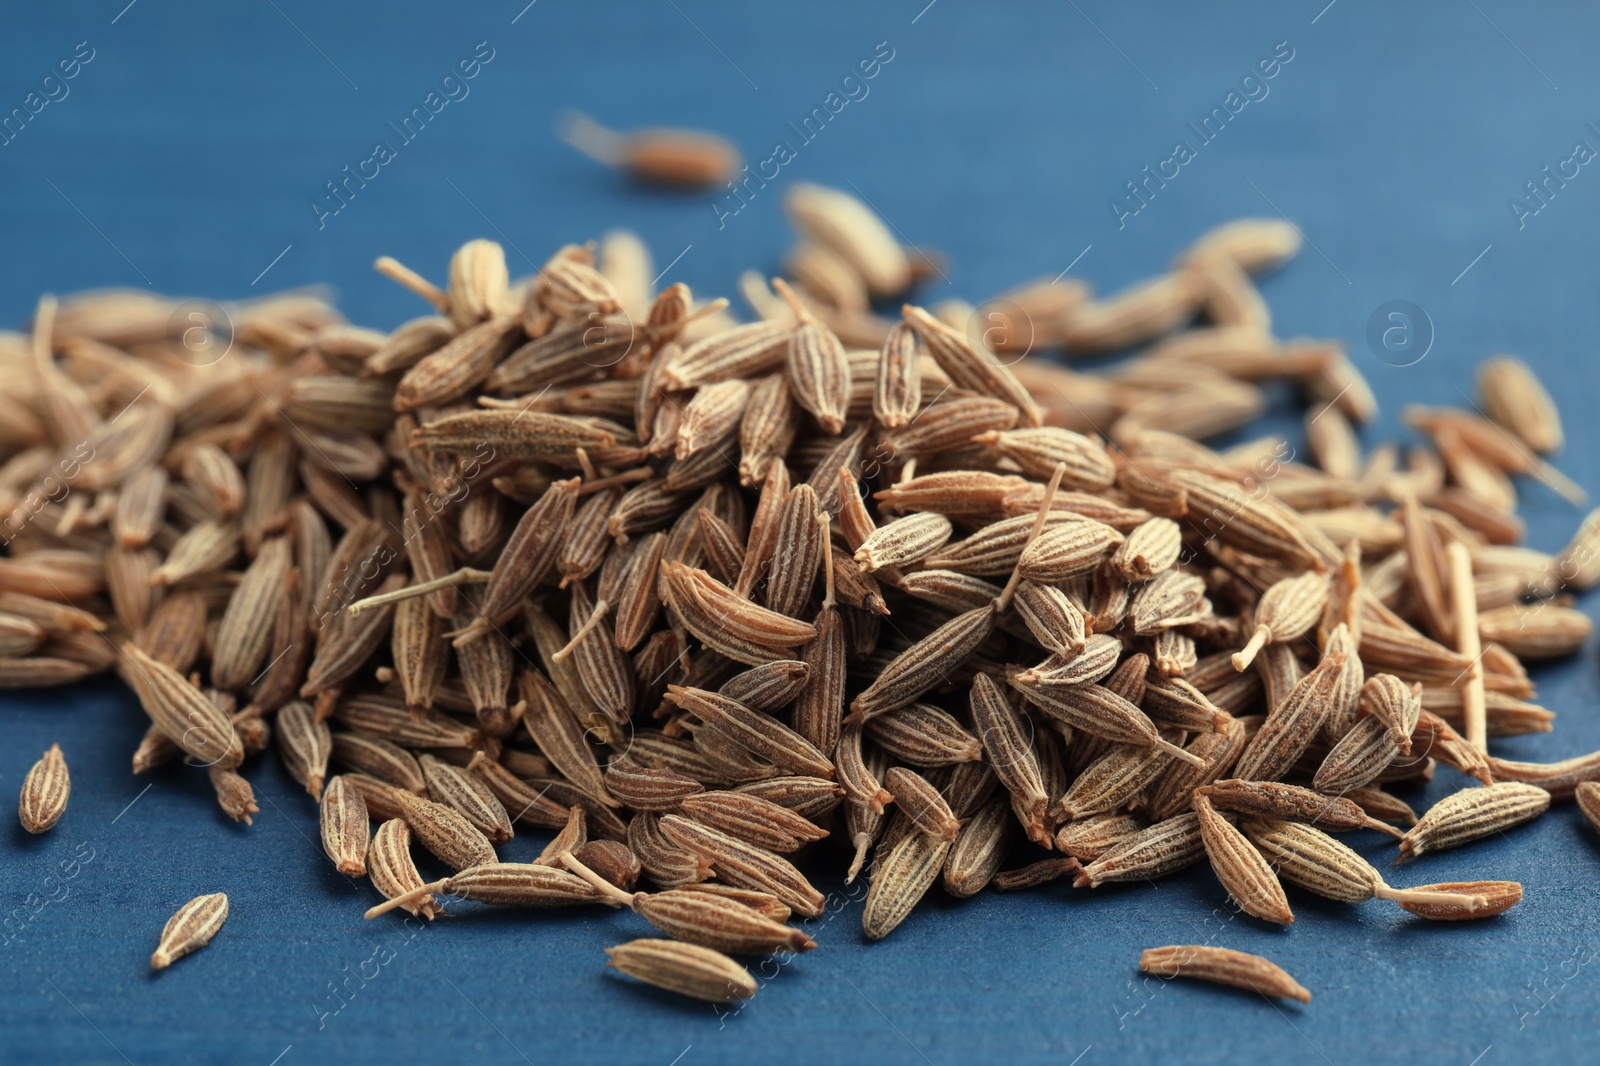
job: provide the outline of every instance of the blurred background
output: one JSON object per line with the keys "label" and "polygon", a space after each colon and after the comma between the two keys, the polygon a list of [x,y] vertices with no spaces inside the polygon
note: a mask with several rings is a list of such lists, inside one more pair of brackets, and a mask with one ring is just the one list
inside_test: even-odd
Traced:
{"label": "blurred background", "polygon": [[[1465,404],[1475,364],[1495,352],[1518,353],[1549,383],[1569,422],[1560,469],[1599,492],[1595,297],[1600,75],[1590,55],[1599,17],[1590,5],[1470,0],[1383,6],[1357,0],[1251,4],[973,3],[969,0],[751,5],[693,0],[314,5],[303,0],[113,0],[11,9],[0,42],[0,328],[23,327],[40,293],[119,286],[224,301],[326,283],[352,322],[388,329],[428,308],[371,269],[386,254],[440,281],[451,251],[473,236],[502,242],[514,275],[529,274],[559,246],[627,227],[647,241],[663,279],[734,299],[741,270],[775,273],[792,238],[779,202],[794,181],[836,186],[871,202],[902,239],[948,257],[917,300],[982,299],[1030,279],[1065,274],[1107,293],[1162,271],[1181,248],[1216,223],[1248,216],[1292,219],[1306,240],[1299,258],[1262,282],[1278,335],[1341,339],[1384,405],[1366,443],[1404,436],[1396,416],[1404,403]],[[1427,879],[1522,878],[1530,894],[1513,914],[1468,928],[1428,928],[1375,905],[1349,909],[1296,897],[1303,920],[1287,933],[1227,921],[1221,891],[1203,870],[1153,887],[937,901],[881,945],[861,941],[857,899],[815,935],[821,943],[732,1018],[603,975],[601,949],[616,939],[604,917],[488,914],[410,932],[357,920],[360,905],[315,848],[316,814],[273,764],[256,827],[238,831],[173,780],[140,794],[124,762],[142,727],[131,696],[105,682],[61,697],[0,696],[0,715],[19,752],[42,751],[65,715],[107,742],[74,760],[74,805],[90,827],[49,847],[95,852],[69,893],[0,948],[0,986],[11,1005],[0,1061],[437,1061],[824,1062],[1115,1061],[1157,1055],[1226,1063],[1248,1055],[1316,1061],[1564,1062],[1592,1053],[1600,848],[1569,809],[1491,844],[1428,859]],[[616,129],[680,125],[722,133],[755,165],[786,143],[793,156],[745,201],[644,190],[556,137],[557,114],[572,107]],[[1205,940],[1206,922],[1226,924],[1216,943],[1270,954],[1317,994],[1305,1009],[1197,986],[1144,985],[1134,967],[1140,947]],[[1506,742],[1510,758],[1554,759],[1600,747],[1594,651],[1540,674],[1541,703],[1559,712],[1558,732]],[[146,975],[150,916],[222,879],[236,911],[203,965]],[[1582,514],[1539,486],[1523,486],[1530,544],[1559,548]],[[58,857],[0,848],[0,902],[21,904]],[[394,957],[351,998],[329,992],[388,943]],[[1370,341],[1397,303],[1404,300],[1408,337],[1399,349]],[[833,93],[847,101],[809,141],[793,128]],[[1179,141],[1193,153],[1166,182],[1129,188],[1172,157]],[[392,149],[374,176],[329,195],[383,143]],[[1265,424],[1300,444],[1297,411]],[[395,128],[418,106],[430,115],[409,138]],[[12,759],[0,787],[14,789],[25,766]],[[875,77],[844,82],[875,57]]]}

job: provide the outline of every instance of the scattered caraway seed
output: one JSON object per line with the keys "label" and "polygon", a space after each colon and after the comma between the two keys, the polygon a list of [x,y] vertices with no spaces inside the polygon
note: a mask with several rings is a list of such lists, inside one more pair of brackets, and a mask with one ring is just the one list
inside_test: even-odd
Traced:
{"label": "scattered caraway seed", "polygon": [[57,824],[65,812],[70,791],[70,779],[66,762],[58,743],[53,745],[30,770],[24,780],[19,801],[19,819],[25,831],[35,834],[46,833]]}
{"label": "scattered caraway seed", "polygon": [[180,958],[207,945],[220,929],[228,917],[229,903],[227,895],[221,892],[196,897],[181,907],[168,921],[162,931],[159,943],[150,960],[153,969],[164,969]]}
{"label": "scattered caraway seed", "polygon": [[1167,978],[1186,977],[1229,985],[1257,992],[1265,996],[1294,999],[1305,1004],[1311,1002],[1312,994],[1279,967],[1264,958],[1235,950],[1197,945],[1185,945],[1146,949],[1140,956],[1139,967],[1143,971]]}
{"label": "scattered caraway seed", "polygon": [[[1479,367],[1480,409],[1407,408],[1418,447],[1362,441],[1378,400],[1337,341],[1282,341],[1252,276],[1296,254],[1299,232],[1279,220],[1245,220],[1205,234],[1164,273],[1103,299],[1076,280],[1029,284],[979,310],[916,304],[938,256],[911,249],[862,198],[802,183],[782,203],[800,238],[778,280],[749,273],[740,284],[755,320],[660,278],[633,234],[556,248],[527,281],[513,281],[501,246],[480,238],[460,247],[437,282],[387,257],[375,269],[420,298],[419,316],[388,333],[349,326],[319,294],[294,293],[238,304],[230,360],[211,369],[170,358],[177,300],[107,291],[42,302],[27,335],[0,356],[19,403],[0,406],[0,688],[52,686],[115,670],[150,718],[131,759],[135,773],[205,774],[225,814],[247,826],[258,811],[249,760],[270,746],[320,809],[323,847],[340,872],[368,878],[390,908],[432,919],[448,897],[513,907],[607,905],[633,912],[669,937],[612,948],[612,966],[659,986],[722,1003],[754,994],[754,978],[724,955],[804,952],[816,944],[787,920],[829,910],[811,879],[847,844],[847,883],[867,872],[862,931],[873,941],[912,921],[936,882],[951,899],[1049,883],[1142,885],[1207,859],[1240,908],[1268,922],[1292,921],[1284,884],[1352,905],[1378,898],[1439,922],[1486,918],[1518,903],[1520,884],[1485,880],[1398,889],[1330,833],[1370,829],[1398,838],[1402,860],[1494,835],[1569,797],[1600,826],[1600,751],[1535,763],[1497,755],[1498,738],[1553,729],[1525,664],[1575,652],[1592,629],[1576,595],[1600,583],[1600,511],[1554,556],[1523,546],[1514,478],[1531,477],[1576,501],[1583,493],[1551,464],[1564,438],[1554,400],[1526,362],[1499,354]],[[721,179],[737,167],[724,144],[661,130],[622,136],[577,119],[570,137],[640,180],[682,185]],[[1144,968],[1310,998],[1271,963],[1207,947],[1147,951]],[[1212,449],[1290,389],[1306,396],[1307,461],[1288,463],[1275,437]],[[28,831],[48,831],[66,808],[68,772],[57,746],[27,775],[17,809]],[[174,917],[152,962],[158,968],[209,940],[227,911],[222,895],[201,897]],[[1478,780],[1418,815],[1386,789],[1430,778],[1440,765]],[[74,439],[94,449],[63,499],[51,490],[49,444]],[[499,862],[515,826],[554,833],[532,863]],[[1114,367],[1062,368],[1044,350],[1095,356],[1144,348]],[[456,872],[425,883],[413,844]],[[1008,329],[968,330],[1003,306]],[[65,736],[75,753],[105,738]]]}

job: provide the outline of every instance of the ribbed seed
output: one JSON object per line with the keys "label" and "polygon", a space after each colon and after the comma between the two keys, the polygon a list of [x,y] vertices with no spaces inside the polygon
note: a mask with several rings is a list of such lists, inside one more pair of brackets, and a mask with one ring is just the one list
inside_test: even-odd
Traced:
{"label": "ribbed seed", "polygon": [[1339,679],[1345,656],[1336,652],[1324,658],[1316,668],[1299,681],[1278,706],[1272,709],[1265,722],[1240,757],[1234,771],[1237,777],[1252,780],[1276,781],[1289,771],[1314,740],[1329,709],[1331,694]]}
{"label": "ribbed seed", "polygon": [[1145,949],[1140,956],[1140,970],[1166,978],[1187,977],[1247,989],[1266,996],[1292,999],[1309,1004],[1312,995],[1285,971],[1264,958],[1235,950],[1200,945],[1174,946]]}
{"label": "ribbed seed", "polygon": [[507,843],[513,836],[511,821],[503,804],[482,781],[462,768],[441,761],[434,756],[423,754],[419,759],[431,799],[451,808],[464,817],[493,844]]}
{"label": "ribbed seed", "polygon": [[780,856],[748,844],[730,835],[676,815],[665,815],[660,820],[660,829],[672,843],[713,865],[721,879],[737,886],[770,892],[803,916],[814,917],[822,912],[824,899],[795,867]]}
{"label": "ribbed seed", "polygon": [[585,730],[549,682],[537,671],[523,670],[518,678],[525,706],[522,721],[533,741],[557,769],[577,786],[611,807],[619,804],[609,796],[604,784],[604,778]]}
{"label": "ribbed seed", "polygon": [[703,824],[727,833],[758,847],[782,853],[795,851],[804,844],[825,838],[827,833],[801,816],[769,800],[748,793],[718,790],[703,792],[685,797],[678,806],[682,814]]}
{"label": "ribbed seed", "polygon": [[721,731],[752,752],[794,773],[823,777],[833,777],[834,765],[824,754],[802,736],[773,719],[717,693],[669,684],[667,692],[668,700]]}
{"label": "ribbed seed", "polygon": [[683,800],[705,791],[704,786],[693,778],[669,769],[644,766],[624,756],[612,760],[604,773],[604,783],[608,792],[627,806],[636,810],[669,811],[676,809]]}
{"label": "ribbed seed", "polygon": [[782,951],[807,951],[815,947],[815,941],[803,932],[764,915],[747,904],[704,891],[680,889],[636,897],[634,908],[642,917],[675,939],[732,954],[766,954]]}
{"label": "ribbed seed", "polygon": [[1504,782],[1497,784],[1465,789],[1438,802],[1423,815],[1416,826],[1407,831],[1400,843],[1400,862],[1430,852],[1459,846],[1536,818],[1550,807],[1551,794],[1542,788],[1518,782]]}
{"label": "ribbed seed", "polygon": [[1281,643],[1301,637],[1321,620],[1327,603],[1329,588],[1329,574],[1310,572],[1274,583],[1263,595],[1257,607],[1254,631],[1248,644],[1233,659],[1235,669],[1242,671],[1247,668],[1260,648],[1269,643]]}
{"label": "ribbed seed", "polygon": [[916,330],[934,359],[955,385],[979,394],[1002,400],[1017,408],[1027,426],[1041,426],[1044,414],[1012,371],[987,350],[977,351],[959,332],[917,307],[906,305],[903,309],[904,320]]}
{"label": "ribbed seed", "polygon": [[334,751],[332,735],[327,723],[317,718],[312,708],[301,700],[290,700],[279,709],[275,720],[277,745],[282,759],[291,776],[304,786],[312,798],[320,800],[328,769],[329,760]]}
{"label": "ribbed seed", "polygon": [[413,898],[413,894],[424,885],[410,852],[412,837],[411,829],[403,819],[391,819],[383,822],[373,834],[366,857],[367,872],[371,883],[387,900],[406,896],[411,900],[401,906],[410,913],[431,921],[440,908],[431,894]]}
{"label": "ribbed seed", "polygon": [[243,748],[230,720],[213,702],[186,681],[177,671],[153,658],[130,642],[122,647],[122,651],[141,702],[152,721],[178,746],[203,765],[237,766],[243,759]]}
{"label": "ribbed seed", "polygon": [[913,766],[928,768],[978,760],[983,757],[983,745],[951,715],[931,705],[918,703],[877,716],[867,721],[865,735],[896,758]]}
{"label": "ribbed seed", "polygon": [[1155,517],[1144,522],[1130,532],[1111,558],[1111,565],[1124,580],[1130,583],[1147,580],[1172,568],[1177,562],[1182,549],[1181,529],[1176,522],[1166,518]]}
{"label": "ribbed seed", "polygon": [[494,567],[480,607],[481,617],[455,639],[458,645],[477,639],[508,620],[520,607],[522,600],[553,566],[575,506],[579,480],[554,482],[540,500],[522,516]]}
{"label": "ribbed seed", "polygon": [[1096,887],[1105,882],[1151,879],[1172,874],[1197,862],[1205,853],[1197,815],[1191,812],[1158,822],[1115,845],[1082,869],[1075,879],[1075,887]]}
{"label": "ribbed seed", "polygon": [[164,969],[180,958],[208,944],[225,922],[228,914],[228,901],[225,893],[215,893],[197,897],[185,904],[170,918],[164,927],[157,948],[151,957],[152,969]]}
{"label": "ribbed seed", "polygon": [[609,966],[649,984],[693,998],[716,1003],[728,1003],[753,997],[759,987],[746,969],[719,952],[702,946],[661,939],[637,939],[607,950]]}
{"label": "ribbed seed", "polygon": [[902,567],[919,561],[934,553],[949,540],[953,527],[948,518],[931,512],[902,517],[872,531],[857,548],[854,557],[868,573],[884,568]]}
{"label": "ribbed seed", "polygon": [[940,875],[952,844],[927,833],[911,832],[900,839],[875,865],[863,909],[862,924],[865,935],[872,940],[882,939],[902,923]]}
{"label": "ribbed seed", "polygon": [[433,855],[450,868],[460,871],[473,867],[497,862],[495,852],[487,838],[462,815],[451,808],[400,790],[392,790],[392,799],[419,842]]}
{"label": "ribbed seed", "polygon": [[864,721],[875,715],[912,703],[948,676],[949,672],[959,667],[993,630],[997,614],[991,605],[958,615],[895,657],[868,687],[851,702],[851,719]]}
{"label": "ribbed seed", "polygon": [[1196,798],[1203,796],[1218,808],[1246,815],[1304,822],[1331,831],[1345,831],[1366,828],[1375,829],[1396,837],[1402,835],[1390,826],[1371,817],[1354,801],[1340,796],[1326,796],[1297,786],[1274,782],[1255,782],[1236,779],[1220,780],[1196,790]]}
{"label": "ribbed seed", "polygon": [[321,825],[321,838],[324,851],[342,874],[354,877],[365,876],[368,845],[369,816],[362,792],[348,786],[341,776],[335,775],[327,784],[320,801]]}
{"label": "ribbed seed", "polygon": [[59,744],[52,744],[41,759],[30,769],[24,780],[19,799],[19,819],[25,831],[34,834],[47,832],[57,824],[65,812],[70,792],[70,775]]}
{"label": "ribbed seed", "polygon": [[1194,809],[1197,816],[1202,839],[1213,870],[1231,897],[1245,913],[1262,920],[1282,924],[1292,924],[1294,919],[1282,887],[1269,864],[1243,834],[1216,811],[1205,792],[1194,797]]}
{"label": "ribbed seed", "polygon": [[1115,846],[1144,829],[1146,825],[1129,813],[1107,813],[1068,823],[1060,829],[1055,838],[1056,849],[1076,860],[1092,862]]}
{"label": "ribbed seed", "polygon": [[959,822],[937,789],[920,775],[904,767],[893,767],[887,773],[884,784],[894,795],[896,805],[919,830],[945,842],[954,842],[960,827]]}

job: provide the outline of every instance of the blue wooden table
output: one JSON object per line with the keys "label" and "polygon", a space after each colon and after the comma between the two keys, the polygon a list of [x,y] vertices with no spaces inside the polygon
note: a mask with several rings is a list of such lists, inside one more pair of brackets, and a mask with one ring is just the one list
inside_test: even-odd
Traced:
{"label": "blue wooden table", "polygon": [[[789,238],[777,204],[790,181],[830,183],[868,198],[907,240],[947,251],[950,265],[925,298],[976,297],[1069,268],[1106,292],[1153,273],[1207,226],[1242,215],[1289,216],[1308,239],[1299,260],[1264,283],[1280,334],[1341,338],[1385,401],[1368,443],[1399,435],[1402,403],[1465,404],[1476,362],[1502,350],[1522,354],[1554,388],[1568,421],[1563,470],[1600,493],[1595,262],[1600,100],[1592,5],[1474,0],[1385,6],[1354,0],[1197,6],[1090,2],[983,5],[957,0],[759,6],[691,0],[585,5],[566,0],[318,5],[301,0],[96,0],[8,10],[0,45],[0,324],[22,324],[39,292],[119,285],[227,299],[329,281],[353,321],[388,328],[423,309],[369,269],[386,253],[437,277],[462,239],[494,237],[524,274],[559,244],[631,227],[698,293],[730,293],[742,268],[774,271]],[[1298,922],[1283,932],[1231,915],[1206,869],[1153,886],[934,899],[884,943],[862,941],[859,892],[827,878],[831,913],[812,925],[820,950],[760,973],[765,989],[734,1015],[641,988],[603,969],[603,947],[649,930],[631,915],[462,911],[429,927],[359,919],[372,891],[337,875],[319,851],[314,807],[269,757],[250,769],[263,810],[250,829],[226,821],[198,773],[128,774],[143,717],[127,692],[108,680],[57,693],[0,695],[0,792],[9,796],[49,742],[65,745],[75,784],[69,814],[46,838],[1,829],[0,1062],[387,1062],[870,1063],[1075,1062],[1592,1063],[1600,998],[1600,840],[1569,806],[1490,843],[1420,859],[1396,883],[1493,877],[1525,881],[1526,901],[1499,920],[1430,926],[1382,903],[1343,907],[1293,893]],[[552,121],[568,106],[623,127],[673,123],[723,131],[773,177],[735,202],[663,196],[633,190],[553,138]],[[1134,965],[1143,946],[1201,941],[1270,954],[1316,993],[1305,1008],[1192,984],[1140,980]],[[1593,650],[1538,674],[1542,702],[1560,714],[1555,732],[1498,744],[1512,758],[1551,759],[1600,748],[1600,682]],[[181,900],[220,888],[233,900],[229,923],[207,951],[153,976],[146,962],[159,926]],[[1523,486],[1531,544],[1558,548],[1581,516],[1543,488]],[[1415,331],[1395,350],[1368,341],[1400,300]],[[1267,423],[1300,445],[1298,414],[1286,403]],[[1351,839],[1387,869],[1392,849],[1361,835]],[[1461,785],[1445,770],[1417,805]],[[508,857],[534,855],[538,840],[518,838]],[[877,56],[874,78],[846,80]]]}

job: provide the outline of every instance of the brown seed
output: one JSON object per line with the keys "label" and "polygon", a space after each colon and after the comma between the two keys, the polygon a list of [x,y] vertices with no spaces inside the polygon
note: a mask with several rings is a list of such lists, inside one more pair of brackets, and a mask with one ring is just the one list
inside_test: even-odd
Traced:
{"label": "brown seed", "polygon": [[1592,781],[1585,781],[1578,784],[1574,791],[1574,797],[1579,808],[1591,825],[1600,833],[1600,785]]}
{"label": "brown seed", "polygon": [[716,1003],[728,1003],[750,998],[756,993],[758,986],[747,970],[719,952],[702,946],[661,939],[637,939],[607,950],[609,966],[649,984],[690,997]]}
{"label": "brown seed", "polygon": [[1420,899],[1396,900],[1403,909],[1431,920],[1452,921],[1487,918],[1504,912],[1521,900],[1524,888],[1520,883],[1509,881],[1475,881],[1471,882],[1453,882],[1416,886],[1413,892],[1457,896],[1465,900],[1483,900],[1477,905]]}
{"label": "brown seed", "polygon": [[29,771],[22,786],[19,803],[19,820],[26,831],[35,834],[47,832],[55,826],[65,812],[70,792],[70,776],[59,744],[52,744],[45,754]]}
{"label": "brown seed", "polygon": [[463,816],[493,844],[507,843],[513,835],[510,817],[502,803],[482,781],[463,768],[446,763],[431,755],[423,754],[418,758],[432,800],[451,808]]}
{"label": "brown seed", "polygon": [[750,751],[794,773],[831,778],[834,774],[834,764],[806,739],[775,720],[717,693],[674,685],[668,685],[667,699],[722,732]]}
{"label": "brown seed", "polygon": [[462,815],[451,808],[400,790],[391,790],[391,799],[421,844],[444,864],[458,871],[496,862],[496,855],[492,845],[485,836]]}
{"label": "brown seed", "polygon": [[1206,793],[1200,792],[1194,797],[1194,809],[1198,817],[1201,836],[1213,870],[1231,897],[1248,915],[1278,924],[1292,924],[1294,919],[1282,887],[1268,862],[1243,834],[1216,811]]}
{"label": "brown seed", "polygon": [[207,771],[220,807],[236,821],[242,821],[247,825],[253,824],[252,816],[259,812],[253,788],[245,778],[232,769],[213,764]]}
{"label": "brown seed", "polygon": [[937,789],[920,775],[903,767],[892,767],[885,778],[885,785],[894,795],[896,805],[918,829],[946,842],[954,842],[960,827],[959,822]]}
{"label": "brown seed", "polygon": [[340,873],[354,877],[365,876],[369,825],[368,811],[362,793],[348,786],[341,776],[336,775],[327,784],[321,800],[321,835],[323,848]]}
{"label": "brown seed", "polygon": [[660,829],[673,844],[712,865],[721,879],[736,886],[769,892],[803,916],[814,917],[822,913],[824,898],[791,863],[779,856],[746,843],[732,836],[677,815],[666,815],[660,819]]}
{"label": "brown seed", "polygon": [[800,815],[771,801],[749,793],[717,790],[690,795],[682,800],[678,808],[686,816],[757,846],[780,853],[795,851],[804,844],[825,838],[827,833]]}
{"label": "brown seed", "polygon": [[1154,824],[1111,847],[1078,873],[1074,882],[1076,887],[1095,887],[1104,882],[1149,879],[1170,875],[1193,864],[1205,854],[1197,815],[1190,812]]}
{"label": "brown seed", "polygon": [[208,944],[226,920],[228,913],[228,898],[221,892],[196,897],[181,907],[168,921],[163,929],[158,946],[151,958],[152,969],[164,969],[180,958]]}
{"label": "brown seed", "polygon": [[1174,946],[1143,950],[1140,959],[1140,970],[1167,978],[1183,976],[1251,990],[1267,996],[1293,999],[1309,1004],[1312,994],[1282,969],[1264,958],[1235,950],[1196,945]]}

